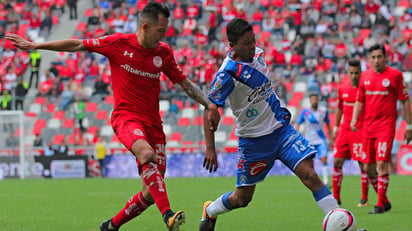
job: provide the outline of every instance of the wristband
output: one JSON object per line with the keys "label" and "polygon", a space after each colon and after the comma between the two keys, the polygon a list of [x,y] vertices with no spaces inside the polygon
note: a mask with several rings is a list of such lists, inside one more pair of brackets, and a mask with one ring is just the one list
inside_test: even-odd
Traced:
{"label": "wristband", "polygon": [[336,125],[333,129],[333,132],[337,132],[338,131],[338,127]]}
{"label": "wristband", "polygon": [[412,130],[412,124],[407,124],[406,126],[406,130]]}

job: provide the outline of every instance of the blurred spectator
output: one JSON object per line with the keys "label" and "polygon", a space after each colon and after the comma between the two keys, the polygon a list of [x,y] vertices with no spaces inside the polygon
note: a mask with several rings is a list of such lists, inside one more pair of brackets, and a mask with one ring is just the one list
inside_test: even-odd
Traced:
{"label": "blurred spectator", "polygon": [[55,151],[56,154],[59,155],[68,155],[68,151],[69,151],[68,145],[67,145],[65,140],[62,141],[62,142]]}
{"label": "blurred spectator", "polygon": [[102,136],[98,135],[97,137],[97,141],[95,145],[95,149],[96,157],[99,163],[100,169],[100,175],[101,177],[105,177],[105,170],[104,159],[107,153],[107,146],[106,142]]}
{"label": "blurred spectator", "polygon": [[46,38],[49,37],[53,24],[53,22],[51,12],[50,10],[47,10],[44,17],[41,22],[41,28],[40,26],[41,31],[45,33],[45,36]]}
{"label": "blurred spectator", "polygon": [[20,15],[12,8],[9,8],[7,11],[7,24],[8,26],[12,25],[16,27],[17,28],[19,28]]}
{"label": "blurred spectator", "polygon": [[54,82],[53,81],[54,77],[51,73],[50,71],[46,70],[45,77],[46,79],[40,83],[38,87],[38,91],[40,96],[46,96],[49,92],[49,91],[52,87]]}
{"label": "blurred spectator", "polygon": [[76,118],[78,121],[80,129],[80,131],[84,131],[86,130],[83,124],[83,121],[85,117],[85,113],[86,105],[84,101],[84,100],[79,97],[76,97],[76,100],[73,106],[74,107],[75,115],[76,113]]}
{"label": "blurred spectator", "polygon": [[24,110],[24,100],[27,93],[29,87],[26,81],[21,77],[18,78],[18,83],[15,89],[15,110]]}
{"label": "blurred spectator", "polygon": [[9,132],[9,136],[6,139],[6,147],[9,148],[15,148],[19,145],[18,142],[18,141],[14,135],[13,132]]}
{"label": "blurred spectator", "polygon": [[277,77],[274,83],[274,89],[280,100],[283,105],[287,105],[287,90],[286,85],[285,85],[283,80],[282,77]]}
{"label": "blurred spectator", "polygon": [[37,14],[33,13],[32,15],[31,13],[31,18],[29,22],[29,25],[28,32],[31,31],[36,31],[37,35],[41,34],[40,33],[41,24],[41,20],[38,16]]}
{"label": "blurred spectator", "polygon": [[73,100],[75,92],[74,91],[74,87],[75,85],[72,80],[70,81],[69,81],[67,85],[62,92],[57,104],[58,104],[60,109],[64,111],[67,107]]}
{"label": "blurred spectator", "polygon": [[4,88],[7,90],[11,91],[16,85],[17,78],[17,74],[16,74],[14,66],[8,66],[6,69],[6,73],[4,77]]}
{"label": "blurred spectator", "polygon": [[58,76],[59,74],[59,72],[56,66],[56,63],[55,62],[51,62],[50,64],[50,68],[48,69],[50,73],[51,72],[53,75],[54,76]]}
{"label": "blurred spectator", "polygon": [[93,95],[100,95],[104,96],[109,94],[108,88],[109,84],[105,83],[102,78],[103,77],[99,75],[96,81],[94,86],[94,90]]}
{"label": "blurred spectator", "polygon": [[35,134],[35,138],[33,143],[33,147],[41,147],[43,146],[43,142],[41,137],[40,134]]}
{"label": "blurred spectator", "polygon": [[77,1],[79,0],[67,0],[67,4],[69,8],[70,18],[71,19],[77,19]]}
{"label": "blurred spectator", "polygon": [[129,15],[128,18],[128,20],[124,23],[123,30],[124,33],[133,33],[137,31],[137,20],[135,19],[133,15]]}
{"label": "blurred spectator", "polygon": [[124,33],[123,29],[124,29],[125,22],[121,16],[120,14],[116,14],[115,18],[114,19],[111,23],[114,28],[114,32]]}
{"label": "blurred spectator", "polygon": [[36,50],[34,50],[30,53],[29,58],[30,56],[31,72],[29,84],[29,88],[31,88],[34,76],[36,76],[36,81],[34,87],[37,88],[39,83],[39,72],[41,60],[42,56],[41,53]]}
{"label": "blurred spectator", "polygon": [[12,98],[9,91],[4,89],[3,94],[1,97],[1,109],[4,110],[11,110],[12,108]]}
{"label": "blurred spectator", "polygon": [[100,19],[98,14],[98,10],[94,8],[93,13],[90,17],[88,17],[87,21],[87,25],[89,26],[93,26],[95,27],[100,24]]}
{"label": "blurred spectator", "polygon": [[409,49],[403,60],[402,65],[403,71],[411,72],[412,70],[412,49]]}
{"label": "blurred spectator", "polygon": [[53,146],[53,141],[49,141],[47,144],[47,145],[44,146],[43,151],[43,156],[54,156],[56,151]]}

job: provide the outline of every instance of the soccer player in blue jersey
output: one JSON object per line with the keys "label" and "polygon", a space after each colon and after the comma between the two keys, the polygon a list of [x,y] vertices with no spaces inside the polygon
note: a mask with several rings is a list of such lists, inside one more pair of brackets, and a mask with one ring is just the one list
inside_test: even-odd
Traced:
{"label": "soccer player in blue jersey", "polygon": [[328,149],[328,144],[324,130],[324,124],[326,124],[328,133],[328,137],[332,137],[332,132],[329,119],[328,111],[326,107],[319,105],[319,97],[318,93],[311,93],[309,96],[311,107],[309,108],[305,108],[301,113],[297,121],[297,129],[299,132],[300,125],[305,124],[305,133],[304,137],[313,145],[314,145],[317,151],[322,164],[322,176],[324,184],[328,185],[329,172],[327,163]]}
{"label": "soccer player in blue jersey", "polygon": [[[251,200],[258,182],[262,181],[273,166],[275,159],[279,159],[298,176],[304,185],[311,190],[317,203],[325,214],[331,210],[339,207],[327,186],[323,183],[314,170],[312,158],[316,155],[316,149],[290,124],[291,114],[286,108],[282,107],[268,76],[269,70],[264,60],[263,50],[257,47],[255,36],[251,24],[241,18],[234,18],[227,24],[227,36],[231,50],[223,62],[212,83],[209,99],[218,106],[223,107],[227,98],[230,102],[230,106],[237,120],[236,134],[239,138],[236,190],[232,192],[226,192],[214,201],[206,201],[203,205],[203,213],[199,231],[209,231],[214,230],[217,216],[237,208],[246,207]],[[210,172],[215,171],[218,167],[214,138],[214,132],[204,125],[206,148],[203,167]],[[203,117],[207,119],[207,108]]]}

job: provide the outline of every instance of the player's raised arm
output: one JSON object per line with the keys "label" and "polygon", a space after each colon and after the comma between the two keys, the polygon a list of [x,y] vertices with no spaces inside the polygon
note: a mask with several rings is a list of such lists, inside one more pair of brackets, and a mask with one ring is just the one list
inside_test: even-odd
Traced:
{"label": "player's raised arm", "polygon": [[[209,121],[209,116],[210,116],[208,112],[210,110],[207,108],[205,108],[204,113],[204,121],[205,121],[203,126],[205,137],[206,143],[206,147],[203,165],[204,168],[210,172],[215,171],[216,171],[218,167],[218,163],[217,158],[215,147],[215,139],[214,134],[215,130],[210,129],[210,128],[206,123],[206,121]],[[213,105],[216,107],[215,103]]]}
{"label": "player's raised arm", "polygon": [[410,100],[408,99],[401,101],[403,105],[404,113],[405,120],[407,124],[406,127],[405,136],[405,140],[407,144],[412,140],[412,115],[411,111]]}
{"label": "player's raised arm", "polygon": [[201,90],[201,89],[190,80],[187,78],[178,83],[183,88],[187,95],[197,102],[201,104],[206,108],[208,109],[207,111],[208,115],[207,118],[209,129],[213,131],[216,131],[220,120],[220,115],[215,104],[211,103],[207,97]]}
{"label": "player's raised arm", "polygon": [[11,33],[5,34],[5,38],[11,41],[14,46],[20,49],[25,50],[29,50],[38,49],[56,51],[61,51],[72,52],[76,51],[85,50],[82,40],[74,39],[66,39],[46,42],[38,43],[32,42],[19,36],[19,35]]}

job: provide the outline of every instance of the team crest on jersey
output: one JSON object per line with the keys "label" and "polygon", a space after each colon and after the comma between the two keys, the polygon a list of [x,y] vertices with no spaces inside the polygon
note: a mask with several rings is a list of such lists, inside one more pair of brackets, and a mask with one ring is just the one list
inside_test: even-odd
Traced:
{"label": "team crest on jersey", "polygon": [[159,56],[155,56],[153,59],[153,64],[157,67],[161,67],[162,65],[162,58]]}
{"label": "team crest on jersey", "polygon": [[217,78],[214,85],[213,84],[213,89],[216,90],[220,89],[222,85],[222,79],[221,78]]}
{"label": "team crest on jersey", "polygon": [[382,82],[382,86],[387,87],[390,85],[390,81],[388,79],[384,79]]}
{"label": "team crest on jersey", "polygon": [[143,136],[143,132],[139,129],[136,129],[132,132],[136,135],[139,136]]}

